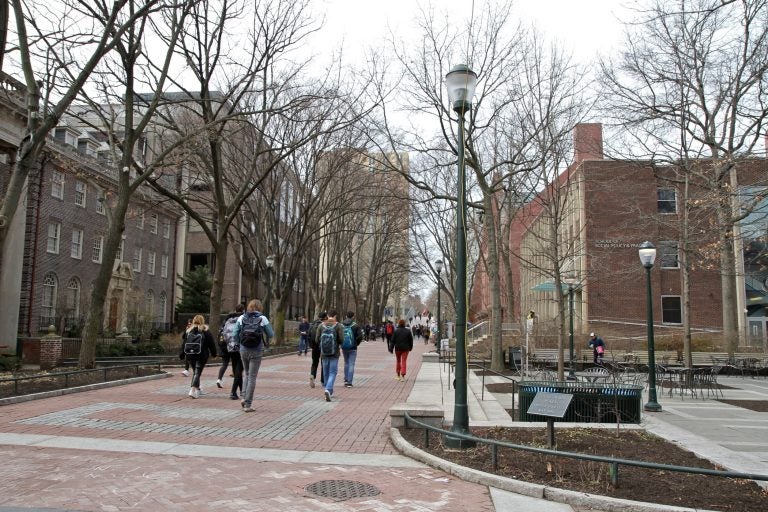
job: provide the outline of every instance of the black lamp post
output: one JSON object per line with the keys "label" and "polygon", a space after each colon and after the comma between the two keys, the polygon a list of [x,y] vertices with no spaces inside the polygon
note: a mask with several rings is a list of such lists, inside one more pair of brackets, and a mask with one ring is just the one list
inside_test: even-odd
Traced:
{"label": "black lamp post", "polygon": [[574,371],[574,300],[573,296],[574,292],[574,281],[568,278],[566,281],[568,285],[569,309],[569,371],[568,380],[577,380]]}
{"label": "black lamp post", "polygon": [[442,338],[441,309],[441,288],[442,284],[441,277],[441,272],[443,268],[443,260],[438,260],[434,263],[437,273],[437,334],[435,343],[437,352],[441,351],[440,350],[440,341]]}
{"label": "black lamp post", "polygon": [[651,242],[647,241],[641,244],[639,248],[639,256],[642,264],[646,270],[647,308],[647,326],[648,348],[648,356],[649,376],[648,380],[649,388],[649,397],[648,401],[644,406],[644,411],[654,412],[658,412],[662,410],[661,405],[657,402],[656,383],[656,375],[654,345],[653,316],[653,309],[651,285],[651,269],[654,264],[656,256],[656,248]]}
{"label": "black lamp post", "polygon": [[265,261],[267,269],[268,269],[267,294],[266,302],[264,306],[264,314],[268,319],[270,314],[270,309],[272,297],[272,275],[274,263],[275,258],[273,254],[266,257]]}
{"label": "black lamp post", "polygon": [[[467,301],[466,222],[467,207],[466,200],[465,139],[464,117],[466,112],[470,110],[478,75],[465,65],[456,65],[445,77],[446,86],[453,110],[458,114],[458,142],[457,147],[458,169],[457,218],[455,290],[456,300],[456,357],[455,400],[452,433],[465,435],[469,434],[469,420],[467,400],[467,355],[466,351],[467,317]],[[474,442],[446,434],[445,442],[448,447],[463,448],[474,446]]]}

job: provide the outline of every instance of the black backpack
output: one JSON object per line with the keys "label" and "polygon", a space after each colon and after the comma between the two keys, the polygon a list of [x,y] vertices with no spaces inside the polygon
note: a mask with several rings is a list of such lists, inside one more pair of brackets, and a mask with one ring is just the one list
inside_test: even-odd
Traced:
{"label": "black backpack", "polygon": [[184,348],[184,353],[187,355],[199,355],[202,351],[203,340],[203,335],[198,328],[194,328],[194,329],[188,332],[185,339]]}
{"label": "black backpack", "polygon": [[240,344],[247,348],[257,348],[260,343],[264,343],[264,347],[267,348],[266,339],[264,335],[262,324],[262,316],[257,312],[253,313],[247,313],[243,316],[240,334]]}

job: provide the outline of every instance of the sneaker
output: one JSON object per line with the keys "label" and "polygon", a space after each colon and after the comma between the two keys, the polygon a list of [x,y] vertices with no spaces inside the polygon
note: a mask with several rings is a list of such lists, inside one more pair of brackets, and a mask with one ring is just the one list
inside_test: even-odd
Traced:
{"label": "sneaker", "polygon": [[401,381],[401,378],[398,374],[394,379],[398,381]]}
{"label": "sneaker", "polygon": [[329,391],[327,390],[325,390],[324,393],[325,399],[327,402],[331,402],[331,395]]}
{"label": "sneaker", "polygon": [[245,408],[245,400],[243,400],[245,399],[241,400],[241,407],[244,408]]}
{"label": "sneaker", "polygon": [[348,382],[343,385],[347,388],[351,388],[353,387],[352,383],[350,383]]}
{"label": "sneaker", "polygon": [[194,388],[190,388],[188,395],[189,396],[193,398],[195,398],[194,393],[195,395],[195,391]]}
{"label": "sneaker", "polygon": [[243,407],[243,412],[247,413],[256,411],[251,407],[245,407],[244,409]]}
{"label": "sneaker", "polygon": [[189,374],[188,369],[187,371],[186,369],[181,372],[183,376],[189,376]]}
{"label": "sneaker", "polygon": [[310,375],[309,382],[310,388],[315,388],[315,378],[311,376]]}
{"label": "sneaker", "polygon": [[232,394],[231,396],[230,394],[230,399],[233,400],[238,400],[239,398],[237,394]]}
{"label": "sneaker", "polygon": [[201,392],[198,388],[196,391],[195,389],[195,393],[193,397],[194,398],[199,398],[201,396]]}
{"label": "sneaker", "polygon": [[221,379],[217,380],[216,384],[218,388],[223,388],[221,380],[219,380]]}

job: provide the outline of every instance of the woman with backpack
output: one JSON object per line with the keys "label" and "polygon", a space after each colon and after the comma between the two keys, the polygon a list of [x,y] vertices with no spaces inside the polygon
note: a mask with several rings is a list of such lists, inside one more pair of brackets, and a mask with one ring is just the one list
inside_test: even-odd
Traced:
{"label": "woman with backpack", "polygon": [[185,331],[182,336],[182,344],[179,359],[186,359],[193,371],[193,375],[190,390],[188,394],[191,398],[199,398],[200,394],[200,378],[209,356],[216,357],[217,354],[215,341],[205,322],[203,315],[198,314],[193,319],[191,324]]}

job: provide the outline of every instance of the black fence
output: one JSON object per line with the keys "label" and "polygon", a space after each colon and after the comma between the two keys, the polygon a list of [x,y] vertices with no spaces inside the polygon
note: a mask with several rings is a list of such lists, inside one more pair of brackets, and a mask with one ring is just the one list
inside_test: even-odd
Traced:
{"label": "black fence", "polygon": [[543,416],[527,414],[527,412],[536,394],[540,392],[573,394],[573,398],[563,418],[554,418],[554,421],[585,423],[610,423],[615,422],[640,424],[641,420],[643,386],[631,384],[593,383],[562,381],[549,382],[541,381],[523,381],[518,383],[519,397],[519,409],[520,421],[533,422],[546,420]]}

